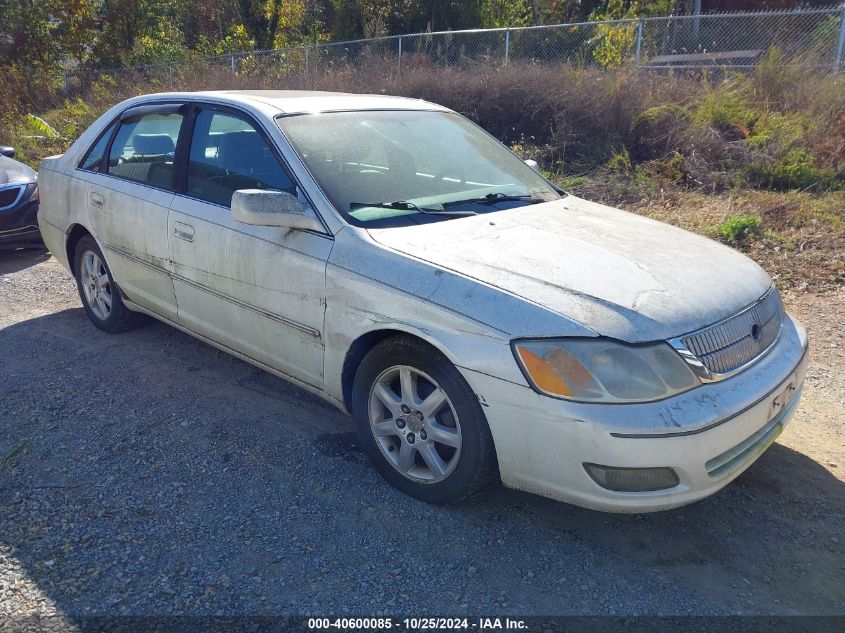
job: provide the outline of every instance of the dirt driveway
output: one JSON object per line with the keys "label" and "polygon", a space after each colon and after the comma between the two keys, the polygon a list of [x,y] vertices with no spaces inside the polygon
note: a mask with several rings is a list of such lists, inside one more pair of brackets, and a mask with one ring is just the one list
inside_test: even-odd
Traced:
{"label": "dirt driveway", "polygon": [[99,332],[86,320],[69,275],[46,254],[0,254],[0,462],[18,446],[20,454],[0,464],[0,614],[52,613],[165,614],[375,614],[383,610],[395,615],[480,614],[766,614],[845,613],[845,344],[842,327],[845,293],[786,297],[787,305],[810,327],[812,350],[805,397],[796,418],[776,445],[732,485],[710,499],[679,510],[637,517],[601,514],[497,487],[458,507],[431,507],[401,495],[381,481],[358,452],[348,419],[315,398],[159,323],[116,337]]}

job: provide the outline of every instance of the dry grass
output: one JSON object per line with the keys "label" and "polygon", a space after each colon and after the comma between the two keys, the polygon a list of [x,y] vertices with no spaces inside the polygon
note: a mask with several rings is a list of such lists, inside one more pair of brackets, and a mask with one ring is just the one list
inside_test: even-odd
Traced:
{"label": "dry grass", "polygon": [[[122,74],[118,80],[99,76],[74,87],[93,115],[124,97],[172,89],[191,90],[264,88],[311,89],[396,94],[430,100],[450,107],[470,117],[505,142],[529,147],[551,172],[573,174],[598,169],[619,152],[627,152],[634,164],[680,156],[680,170],[687,183],[718,190],[739,184],[789,183],[791,177],[812,178],[817,170],[828,169],[826,184],[845,183],[845,77],[807,73],[801,69],[761,66],[755,74],[721,76],[718,80],[699,74],[663,74],[623,68],[611,71],[560,64],[514,64],[506,66],[435,67],[407,56],[400,76],[393,61],[366,57],[356,63],[312,68],[309,72],[278,66],[262,66],[258,60],[245,59],[236,75],[226,67],[187,66],[171,79],[164,71],[140,75]],[[67,100],[54,90],[25,104],[15,89],[21,78],[0,78],[0,97],[8,105],[3,116],[7,130],[27,111],[50,114],[67,108]],[[796,148],[809,154],[801,165],[794,165]]]}

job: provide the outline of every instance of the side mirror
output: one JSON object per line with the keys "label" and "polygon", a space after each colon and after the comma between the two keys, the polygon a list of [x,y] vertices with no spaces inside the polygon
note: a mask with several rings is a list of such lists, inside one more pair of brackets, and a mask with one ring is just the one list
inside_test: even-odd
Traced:
{"label": "side mirror", "polygon": [[286,227],[285,228],[324,231],[323,226],[306,205],[299,201],[297,197],[287,192],[270,190],[247,189],[234,192],[231,203],[231,209],[232,217],[235,221],[250,225],[261,226]]}
{"label": "side mirror", "polygon": [[528,159],[523,162],[536,172],[540,174],[540,167],[536,160],[530,159]]}
{"label": "side mirror", "polygon": [[9,158],[15,158],[16,155],[15,148],[6,146],[0,146],[0,155],[5,156]]}

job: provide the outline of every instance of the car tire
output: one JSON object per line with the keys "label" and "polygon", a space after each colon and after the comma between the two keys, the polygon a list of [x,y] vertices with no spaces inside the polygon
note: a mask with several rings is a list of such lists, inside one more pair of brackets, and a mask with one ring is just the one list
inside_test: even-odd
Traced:
{"label": "car tire", "polygon": [[81,238],[76,247],[74,259],[74,267],[78,291],[88,318],[100,329],[110,333],[124,332],[136,328],[147,320],[143,315],[130,311],[123,303],[118,286],[114,281],[111,272],[101,251],[95,240],[87,235]]}
{"label": "car tire", "polygon": [[428,503],[443,504],[458,502],[480,491],[498,475],[494,444],[485,416],[477,397],[461,374],[443,354],[420,340],[405,336],[396,336],[381,341],[366,354],[356,374],[353,390],[353,417],[357,435],[363,449],[384,479],[404,493]]}

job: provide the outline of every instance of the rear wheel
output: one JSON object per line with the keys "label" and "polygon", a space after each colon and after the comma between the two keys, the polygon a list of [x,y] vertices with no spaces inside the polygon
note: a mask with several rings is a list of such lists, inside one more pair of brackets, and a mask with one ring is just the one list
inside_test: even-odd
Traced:
{"label": "rear wheel", "polygon": [[409,337],[394,337],[379,343],[366,355],[356,375],[353,397],[353,413],[360,442],[382,476],[401,491],[427,502],[442,504],[461,500],[481,490],[496,474],[496,458],[491,435],[477,398],[456,368],[439,352],[422,342]]}
{"label": "rear wheel", "polygon": [[85,235],[78,241],[75,253],[75,266],[77,286],[84,308],[89,318],[98,328],[111,333],[126,331],[135,328],[145,320],[142,315],[130,311],[122,301],[119,290],[113,278],[100,248],[92,237]]}

